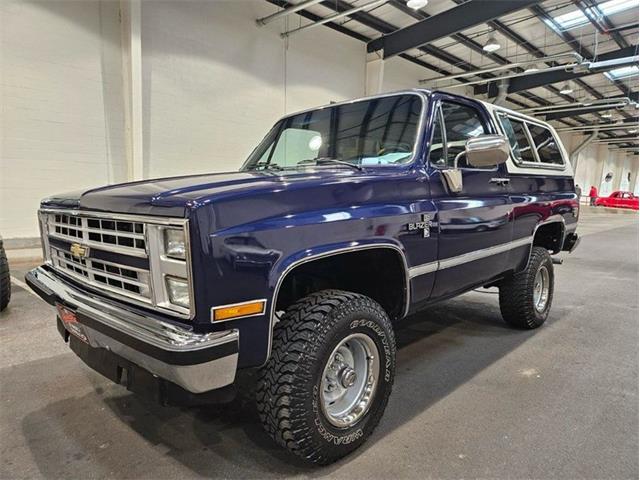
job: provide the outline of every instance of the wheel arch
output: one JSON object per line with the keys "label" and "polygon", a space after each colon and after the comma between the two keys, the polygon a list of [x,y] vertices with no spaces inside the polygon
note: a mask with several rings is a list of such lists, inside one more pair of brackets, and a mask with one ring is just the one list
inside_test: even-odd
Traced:
{"label": "wheel arch", "polygon": [[[286,291],[282,288],[288,288],[288,279],[293,279],[296,273],[304,272],[303,268],[313,266],[321,266],[321,262],[325,262],[330,259],[334,261],[338,259],[346,265],[348,260],[356,261],[363,257],[365,253],[371,256],[380,252],[387,260],[393,258],[402,282],[399,292],[402,302],[397,315],[393,315],[385,308],[384,301],[380,302],[375,296],[371,297],[383,306],[391,318],[402,318],[408,313],[410,301],[410,281],[408,263],[403,249],[399,244],[388,242],[374,242],[358,245],[322,246],[293,255],[280,263],[280,268],[272,274],[273,292],[271,298],[269,311],[270,319],[269,344],[267,359],[270,357],[273,332],[277,307],[282,305],[282,296]],[[356,293],[367,294],[366,288],[354,291]]]}

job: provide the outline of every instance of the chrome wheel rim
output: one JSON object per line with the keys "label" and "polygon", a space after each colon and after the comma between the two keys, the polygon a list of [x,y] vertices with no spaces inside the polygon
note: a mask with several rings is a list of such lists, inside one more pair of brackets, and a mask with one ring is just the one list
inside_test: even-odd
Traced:
{"label": "chrome wheel rim", "polygon": [[379,376],[380,361],[376,344],[369,336],[361,333],[356,333],[345,338],[342,342],[338,344],[329,357],[324,367],[321,385],[320,401],[323,413],[328,421],[333,425],[340,428],[347,428],[356,424],[367,412],[371,406]]}
{"label": "chrome wheel rim", "polygon": [[549,272],[546,266],[542,265],[537,271],[534,282],[533,299],[535,309],[539,312],[543,312],[547,305],[549,294]]}

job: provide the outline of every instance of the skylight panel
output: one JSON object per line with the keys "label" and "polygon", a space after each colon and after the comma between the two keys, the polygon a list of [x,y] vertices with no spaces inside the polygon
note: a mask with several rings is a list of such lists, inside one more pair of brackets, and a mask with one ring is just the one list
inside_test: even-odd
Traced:
{"label": "skylight panel", "polygon": [[[553,18],[553,21],[545,21],[549,26],[555,30],[565,31],[573,29],[589,23],[589,19],[580,9],[557,16]],[[590,16],[596,18],[601,15],[609,16],[632,8],[637,8],[637,4],[636,0],[610,0],[595,7],[591,7],[588,11]]]}
{"label": "skylight panel", "polygon": [[639,68],[635,64],[631,66],[627,66],[618,68],[604,73],[608,78],[612,81],[618,80],[638,75],[639,73]]}

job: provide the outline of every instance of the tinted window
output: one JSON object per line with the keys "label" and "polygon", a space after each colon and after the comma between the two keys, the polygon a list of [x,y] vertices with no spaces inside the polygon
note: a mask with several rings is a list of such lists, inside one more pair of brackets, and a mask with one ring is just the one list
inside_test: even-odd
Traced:
{"label": "tinted window", "polygon": [[530,132],[536,148],[540,162],[550,164],[562,165],[564,163],[559,148],[555,139],[550,130],[541,126],[533,124],[528,124]]}
{"label": "tinted window", "polygon": [[537,161],[533,153],[532,147],[528,139],[523,122],[509,118],[504,115],[499,115],[499,118],[509,142],[514,158],[518,162],[535,162]]}
{"label": "tinted window", "polygon": [[[440,162],[431,160],[437,166],[442,166],[453,167],[456,156],[465,149],[466,140],[489,132],[477,109],[467,106],[459,104],[443,102],[441,106],[442,114],[444,122],[444,137],[446,141],[446,158],[440,158]],[[468,166],[463,155],[459,160],[459,167],[463,168]],[[442,138],[440,142],[442,145]]]}
{"label": "tinted window", "polygon": [[416,95],[398,95],[333,106],[298,114],[281,120],[272,130],[246,162],[244,169],[274,168],[295,168],[310,164],[315,164],[316,160],[330,158],[361,165],[373,166],[403,163],[409,161],[412,157],[417,135],[417,130],[422,108],[421,98]]}

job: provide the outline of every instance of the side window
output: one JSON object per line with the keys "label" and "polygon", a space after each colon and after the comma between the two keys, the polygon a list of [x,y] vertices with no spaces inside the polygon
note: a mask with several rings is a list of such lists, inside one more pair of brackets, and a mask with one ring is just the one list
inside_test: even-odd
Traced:
{"label": "side window", "polygon": [[516,162],[535,162],[537,161],[533,153],[533,150],[527,135],[525,126],[523,122],[506,116],[507,115],[500,114],[499,119],[505,133],[509,141],[512,153]]}
{"label": "side window", "polygon": [[531,124],[527,124],[533,140],[541,163],[560,165],[565,164],[556,141],[550,130],[542,126]]}
{"label": "side window", "polygon": [[[446,143],[446,149],[444,161],[446,167],[453,167],[455,158],[460,152],[464,151],[466,141],[473,138],[489,132],[477,109],[462,104],[443,102],[441,106],[444,123],[444,136]],[[459,167],[463,168],[468,167],[466,160],[463,155],[459,161]]]}

